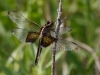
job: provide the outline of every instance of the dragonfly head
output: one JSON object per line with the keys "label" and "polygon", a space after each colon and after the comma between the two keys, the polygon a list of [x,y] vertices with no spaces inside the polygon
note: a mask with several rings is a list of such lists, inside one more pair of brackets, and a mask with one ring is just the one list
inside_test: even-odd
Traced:
{"label": "dragonfly head", "polygon": [[48,22],[47,20],[46,26],[47,26],[50,27],[48,26],[52,27],[53,25],[53,21],[49,20]]}

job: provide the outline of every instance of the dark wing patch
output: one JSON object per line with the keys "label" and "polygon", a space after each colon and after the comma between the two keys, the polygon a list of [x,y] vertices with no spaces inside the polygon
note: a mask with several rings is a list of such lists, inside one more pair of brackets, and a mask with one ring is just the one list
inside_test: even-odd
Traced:
{"label": "dark wing patch", "polygon": [[57,40],[57,39],[51,36],[44,36],[42,42],[42,46],[45,47],[49,46],[50,45],[55,41]]}
{"label": "dark wing patch", "polygon": [[39,33],[35,32],[29,32],[27,36],[26,41],[28,43],[34,43],[38,37],[39,35]]}

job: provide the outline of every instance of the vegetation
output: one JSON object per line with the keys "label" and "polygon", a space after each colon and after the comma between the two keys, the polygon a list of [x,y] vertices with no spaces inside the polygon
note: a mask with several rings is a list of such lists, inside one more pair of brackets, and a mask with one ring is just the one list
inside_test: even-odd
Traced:
{"label": "vegetation", "polygon": [[[10,10],[15,10],[22,14],[24,16],[42,26],[46,23],[47,20],[53,20],[55,23],[57,16],[57,10],[59,2],[59,0],[0,0],[0,75],[51,75],[52,55],[52,50],[49,49],[49,47],[42,50],[41,56],[39,62],[37,66],[34,66],[34,62],[37,50],[37,47],[38,41],[34,44],[28,44],[22,43],[15,37],[11,34],[11,30],[15,28],[16,26],[9,18],[6,13]],[[74,51],[62,51],[57,52],[56,57],[56,74],[59,75],[100,75],[100,58],[99,60],[100,48],[100,1],[98,0],[63,0],[63,4],[62,2],[63,8],[63,14],[62,18],[63,18],[67,16],[67,20],[64,21],[64,25],[70,26],[74,29],[69,33],[64,35],[65,38],[65,36],[78,44],[79,46],[78,50]]]}

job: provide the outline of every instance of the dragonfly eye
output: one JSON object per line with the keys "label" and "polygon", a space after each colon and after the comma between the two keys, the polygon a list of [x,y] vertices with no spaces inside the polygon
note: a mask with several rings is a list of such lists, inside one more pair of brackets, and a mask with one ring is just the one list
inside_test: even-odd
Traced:
{"label": "dragonfly eye", "polygon": [[53,24],[53,21],[49,20],[48,22],[47,20],[47,24]]}
{"label": "dragonfly eye", "polygon": [[53,21],[49,20],[49,22],[48,20],[46,26],[49,26],[47,27],[51,26],[52,28],[53,24]]}

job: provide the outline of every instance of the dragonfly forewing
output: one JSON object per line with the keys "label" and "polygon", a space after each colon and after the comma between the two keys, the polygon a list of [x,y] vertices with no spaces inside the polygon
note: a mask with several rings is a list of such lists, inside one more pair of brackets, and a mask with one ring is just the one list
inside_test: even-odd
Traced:
{"label": "dragonfly forewing", "polygon": [[39,31],[40,27],[40,26],[33,22],[27,19],[23,16],[15,11],[11,10],[13,11],[9,11],[8,14],[8,15],[13,22],[17,24],[17,28],[27,29],[25,30],[29,31]]}
{"label": "dragonfly forewing", "polygon": [[68,32],[72,30],[72,27],[68,26],[66,27],[60,27],[59,33],[60,35]]}

